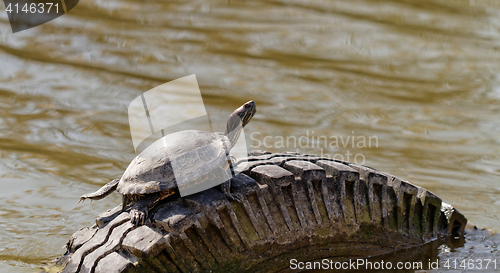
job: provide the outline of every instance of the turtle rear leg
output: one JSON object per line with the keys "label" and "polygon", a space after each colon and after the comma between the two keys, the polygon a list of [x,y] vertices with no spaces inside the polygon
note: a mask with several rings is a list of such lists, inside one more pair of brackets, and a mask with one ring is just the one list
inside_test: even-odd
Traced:
{"label": "turtle rear leg", "polygon": [[84,195],[80,197],[79,203],[84,201],[86,199],[97,200],[101,199],[105,197],[114,191],[115,191],[120,180],[116,179],[108,183],[95,192],[87,194]]}
{"label": "turtle rear leg", "polygon": [[129,213],[130,215],[130,219],[131,223],[135,226],[139,226],[144,224],[145,220],[148,216],[149,211],[160,201],[162,196],[158,193],[153,193],[155,194],[150,194],[146,195],[138,200],[133,204]]}
{"label": "turtle rear leg", "polygon": [[132,201],[133,203],[131,209],[129,213],[131,222],[134,226],[138,226],[143,225],[145,221],[148,216],[150,210],[152,209],[162,200],[177,193],[177,190],[173,189],[170,189],[165,191],[149,194],[144,195],[128,196],[124,196],[123,210],[125,210],[127,203]]}

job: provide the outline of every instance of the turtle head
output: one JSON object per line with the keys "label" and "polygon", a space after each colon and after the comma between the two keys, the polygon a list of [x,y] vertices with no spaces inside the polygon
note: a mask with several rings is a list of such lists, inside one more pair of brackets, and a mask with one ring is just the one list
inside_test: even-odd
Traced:
{"label": "turtle head", "polygon": [[234,147],[237,141],[242,130],[249,122],[256,112],[256,105],[254,101],[249,101],[237,109],[230,115],[228,120],[225,134],[227,135],[231,143],[231,147]]}

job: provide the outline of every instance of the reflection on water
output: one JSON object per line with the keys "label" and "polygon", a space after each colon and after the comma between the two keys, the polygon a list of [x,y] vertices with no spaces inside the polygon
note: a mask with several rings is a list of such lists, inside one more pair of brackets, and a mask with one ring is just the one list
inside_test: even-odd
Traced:
{"label": "reflection on water", "polygon": [[[344,264],[347,270],[335,270],[335,272],[359,272],[364,270],[370,272],[427,272],[439,273],[440,272],[468,272],[472,270],[480,270],[486,272],[500,271],[500,264],[498,264],[500,256],[496,246],[500,245],[500,234],[483,229],[467,229],[466,236],[452,237],[437,240],[421,246],[400,250],[394,253],[361,259],[358,265],[358,259],[352,259],[349,264]],[[303,272],[325,272],[325,270],[309,270]],[[350,260],[341,260],[344,262]]]}
{"label": "reflection on water", "polygon": [[258,113],[246,128],[248,144],[256,146],[249,133],[258,132],[260,142],[268,135],[275,141],[277,136],[301,137],[312,131],[318,136],[377,136],[377,147],[364,147],[344,145],[292,145],[254,148],[274,151],[289,150],[307,153],[362,154],[367,164],[429,189],[464,213],[477,226],[500,230],[499,208],[500,198],[500,87],[498,73],[500,69],[500,2],[471,0],[285,1],[177,1],[81,1],[69,14],[42,26],[12,35],[5,11],[0,11],[0,245],[0,271],[34,271],[43,263],[63,253],[62,247],[71,234],[81,227],[91,225],[97,214],[120,203],[118,195],[87,205],[77,205],[78,197],[120,176],[134,156],[126,110],[129,103],[143,92],[168,81],[196,73],[207,112],[230,111],[252,98],[258,105]]}

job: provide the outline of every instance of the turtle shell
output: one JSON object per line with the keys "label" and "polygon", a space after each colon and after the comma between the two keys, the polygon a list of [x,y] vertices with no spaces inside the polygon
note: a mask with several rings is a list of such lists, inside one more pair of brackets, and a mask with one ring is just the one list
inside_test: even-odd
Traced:
{"label": "turtle shell", "polygon": [[227,164],[227,154],[231,148],[229,140],[223,133],[216,133],[204,131],[192,130],[187,130],[168,135],[158,140],[149,146],[136,157],[132,161],[125,171],[118,185],[117,190],[121,195],[142,194],[146,194],[158,192],[176,188],[181,181],[189,181],[197,178],[216,169],[225,168]]}

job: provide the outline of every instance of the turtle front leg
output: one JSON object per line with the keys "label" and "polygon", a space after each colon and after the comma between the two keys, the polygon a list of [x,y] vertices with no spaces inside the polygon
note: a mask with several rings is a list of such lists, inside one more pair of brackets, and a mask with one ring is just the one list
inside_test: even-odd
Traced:
{"label": "turtle front leg", "polygon": [[[242,203],[241,199],[238,195],[230,193],[231,182],[231,178],[225,182],[221,184],[221,189],[224,194],[228,199]],[[230,171],[230,176],[234,178],[235,174],[233,167],[233,163],[237,161],[236,160],[233,156],[229,155],[227,158],[228,164],[225,169],[229,171]]]}
{"label": "turtle front leg", "polygon": [[231,182],[230,178],[229,180],[221,184],[221,187],[222,191],[224,194],[228,199],[237,201],[241,203],[242,202],[241,198],[237,195],[230,192]]}

